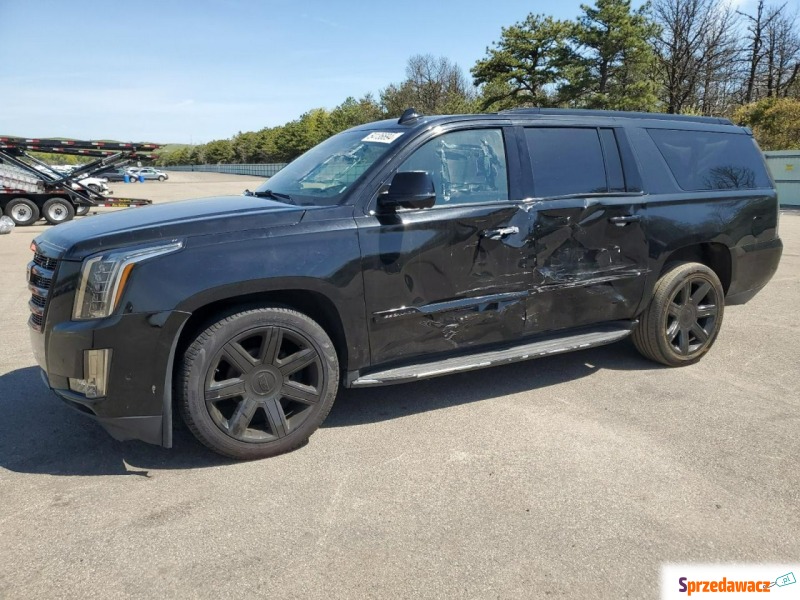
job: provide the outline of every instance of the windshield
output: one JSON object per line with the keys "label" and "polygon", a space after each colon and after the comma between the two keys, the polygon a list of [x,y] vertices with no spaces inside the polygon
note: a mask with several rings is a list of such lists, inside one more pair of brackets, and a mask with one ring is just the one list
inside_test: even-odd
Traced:
{"label": "windshield", "polygon": [[402,136],[404,132],[392,131],[370,131],[360,130],[340,133],[319,144],[290,163],[256,190],[255,194],[271,195],[299,205],[328,206],[339,204],[350,187],[381,157],[393,146],[395,141]]}

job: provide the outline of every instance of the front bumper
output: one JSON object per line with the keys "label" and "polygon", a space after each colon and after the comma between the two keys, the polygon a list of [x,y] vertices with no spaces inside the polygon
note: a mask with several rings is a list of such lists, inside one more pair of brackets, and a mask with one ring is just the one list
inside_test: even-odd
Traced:
{"label": "front bumper", "polygon": [[[31,329],[30,333],[34,355],[42,370],[45,384],[70,406],[94,418],[117,440],[137,439],[170,448],[172,440],[172,365],[179,334],[190,314],[177,311],[166,311],[151,314],[127,314],[94,321],[66,321],[47,328],[41,333]],[[105,348],[112,349],[106,396],[99,398],[90,398],[69,389],[69,378],[84,379],[84,350]]]}

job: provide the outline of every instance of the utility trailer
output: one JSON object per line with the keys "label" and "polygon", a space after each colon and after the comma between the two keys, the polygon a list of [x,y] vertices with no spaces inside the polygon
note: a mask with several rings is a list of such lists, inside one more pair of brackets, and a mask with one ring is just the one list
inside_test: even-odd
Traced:
{"label": "utility trailer", "polygon": [[[71,220],[76,214],[85,215],[93,207],[133,207],[149,205],[152,200],[114,197],[107,197],[88,185],[81,183],[82,178],[134,160],[148,160],[155,156],[151,153],[161,147],[157,144],[48,139],[30,139],[14,137],[0,137],[0,213],[7,215],[19,226],[31,225],[43,217],[49,224],[56,224]],[[80,155],[95,158],[91,162],[79,166],[66,176],[32,155],[30,152],[43,152],[70,155]]]}

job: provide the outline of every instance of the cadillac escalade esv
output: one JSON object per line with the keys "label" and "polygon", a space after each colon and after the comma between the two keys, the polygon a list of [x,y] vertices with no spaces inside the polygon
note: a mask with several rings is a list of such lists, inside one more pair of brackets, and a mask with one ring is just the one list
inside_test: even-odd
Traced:
{"label": "cadillac escalade esv", "polygon": [[409,109],[402,118],[363,125],[335,135],[295,160],[256,190],[243,195],[177,202],[84,219],[54,227],[34,240],[29,275],[32,344],[46,384],[68,404],[98,420],[116,439],[138,439],[171,447],[174,403],[193,433],[212,450],[234,458],[260,458],[288,451],[303,444],[327,416],[339,388],[393,384],[611,343],[629,335],[644,357],[674,367],[696,362],[711,348],[720,330],[726,305],[748,302],[771,278],[782,254],[777,194],[750,131],[718,118],[593,111],[534,109],[482,115],[424,117]]}

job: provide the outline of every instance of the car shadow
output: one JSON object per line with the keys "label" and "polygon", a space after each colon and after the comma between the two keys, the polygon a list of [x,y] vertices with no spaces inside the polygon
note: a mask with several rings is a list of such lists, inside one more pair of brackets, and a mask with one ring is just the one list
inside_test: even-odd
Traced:
{"label": "car shadow", "polygon": [[93,420],[66,405],[43,385],[39,367],[27,367],[0,376],[0,410],[4,416],[0,423],[0,467],[16,472],[56,475],[128,475],[148,477],[151,470],[204,468],[228,464],[235,462],[213,453],[200,444],[182,424],[175,428],[173,449],[167,449],[137,441],[119,442],[113,439]]}
{"label": "car shadow", "polygon": [[[206,468],[232,464],[236,462],[214,454],[199,443],[179,420],[175,425],[173,449],[166,449],[140,442],[119,442],[112,439],[97,423],[58,400],[42,383],[39,367],[27,367],[0,376],[0,410],[4,417],[0,422],[0,467],[13,472],[67,476],[72,475],[121,475],[149,477],[151,471]],[[641,358],[628,342],[622,342],[609,346],[492,368],[490,378],[486,370],[463,373],[414,383],[380,388],[340,390],[339,397],[323,427],[348,427],[368,424],[542,388],[588,376],[601,369],[624,370],[652,370],[660,367]]]}

